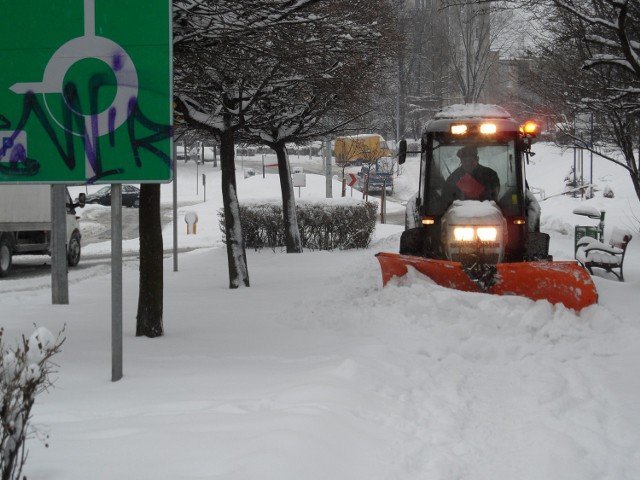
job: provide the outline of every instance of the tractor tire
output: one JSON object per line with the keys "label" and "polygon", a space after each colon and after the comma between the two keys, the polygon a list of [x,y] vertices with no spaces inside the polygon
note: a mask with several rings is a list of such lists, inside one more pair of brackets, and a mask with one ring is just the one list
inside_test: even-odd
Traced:
{"label": "tractor tire", "polygon": [[403,255],[421,256],[425,257],[425,242],[424,229],[420,228],[413,228],[404,231],[401,235],[399,253]]}

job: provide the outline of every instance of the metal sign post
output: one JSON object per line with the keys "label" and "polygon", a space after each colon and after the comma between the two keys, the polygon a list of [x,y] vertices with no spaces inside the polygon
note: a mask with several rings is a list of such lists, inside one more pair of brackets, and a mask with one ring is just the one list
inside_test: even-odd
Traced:
{"label": "metal sign post", "polygon": [[[177,231],[178,233],[177,220],[177,161],[174,161],[173,184],[172,188],[173,202],[173,271],[176,272],[178,271],[178,238]],[[177,156],[177,148],[174,142],[174,160]],[[183,150],[185,153],[185,160],[186,158],[186,149],[183,141]]]}
{"label": "metal sign post", "polygon": [[380,211],[381,224],[385,224],[386,210],[386,177],[383,182],[383,186],[381,194],[381,213]]}
{"label": "metal sign post", "polygon": [[111,304],[112,316],[112,381],[116,381],[122,378],[123,372],[123,333],[122,320],[123,314],[122,289],[122,197],[120,184],[112,184],[111,189],[111,287],[112,300]]}
{"label": "metal sign post", "polygon": [[203,187],[204,201],[206,204],[206,174],[202,174],[202,183]]}
{"label": "metal sign post", "polygon": [[51,220],[52,250],[51,254],[52,262],[51,270],[52,286],[52,304],[69,304],[69,298],[67,262],[66,229],[66,187],[63,185],[53,185],[51,188]]}
{"label": "metal sign post", "polygon": [[[0,183],[39,184],[112,184],[112,199],[119,204],[112,206],[112,266],[113,380],[122,377],[122,300],[121,183],[161,183],[171,181],[174,161],[172,147],[173,126],[172,89],[172,2],[168,0],[32,0],[27,2],[15,2],[3,11],[3,38],[11,38],[11,43],[0,44],[0,65],[12,65],[0,77]],[[56,217],[65,215],[66,198],[54,201]],[[55,235],[67,235],[61,222],[54,219]],[[62,263],[56,263],[54,275],[62,275]],[[58,253],[56,261],[66,261],[66,254]],[[61,253],[65,241],[56,240]],[[52,293],[62,301],[64,292]],[[56,197],[62,194],[54,187]]]}
{"label": "metal sign post", "polygon": [[331,140],[327,137],[324,142],[325,156],[325,169],[326,191],[326,198],[332,198],[332,168],[331,163],[332,159],[331,150]]}

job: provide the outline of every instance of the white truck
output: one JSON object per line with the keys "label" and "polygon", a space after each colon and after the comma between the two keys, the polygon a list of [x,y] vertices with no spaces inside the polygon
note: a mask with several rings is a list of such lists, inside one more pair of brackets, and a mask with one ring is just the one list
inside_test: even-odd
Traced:
{"label": "white truck", "polygon": [[[17,255],[51,255],[51,215],[51,187],[47,185],[0,185],[0,278],[8,275],[12,266],[12,256]],[[81,237],[78,219],[74,208],[84,206],[83,202],[73,203],[67,190],[67,215],[66,219],[67,241],[67,262],[69,266],[75,266],[79,263],[81,251]]]}

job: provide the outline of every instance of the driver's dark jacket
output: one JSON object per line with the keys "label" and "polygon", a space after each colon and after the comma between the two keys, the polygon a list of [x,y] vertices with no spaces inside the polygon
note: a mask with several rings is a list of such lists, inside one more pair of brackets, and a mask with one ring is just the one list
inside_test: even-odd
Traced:
{"label": "driver's dark jacket", "polygon": [[475,169],[469,174],[461,167],[455,170],[448,178],[445,183],[443,194],[445,200],[448,204],[455,200],[492,200],[497,201],[497,197],[500,187],[500,182],[497,173],[492,169],[478,164]]}

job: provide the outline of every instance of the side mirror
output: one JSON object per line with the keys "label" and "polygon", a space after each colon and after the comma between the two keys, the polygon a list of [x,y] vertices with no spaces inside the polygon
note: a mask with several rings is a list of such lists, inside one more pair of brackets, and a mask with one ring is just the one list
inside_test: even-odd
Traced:
{"label": "side mirror", "polygon": [[399,144],[398,157],[398,163],[400,164],[404,164],[406,160],[407,148],[407,144],[406,140],[402,139],[404,140],[400,140]]}
{"label": "side mirror", "polygon": [[82,208],[83,207],[85,206],[86,202],[86,194],[84,193],[79,193],[78,198],[78,206]]}

